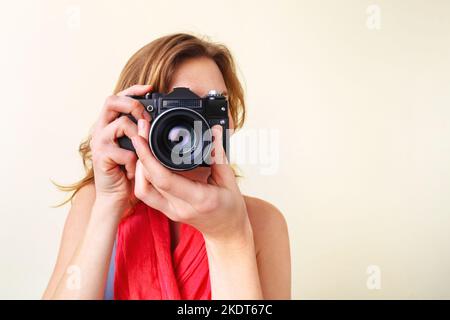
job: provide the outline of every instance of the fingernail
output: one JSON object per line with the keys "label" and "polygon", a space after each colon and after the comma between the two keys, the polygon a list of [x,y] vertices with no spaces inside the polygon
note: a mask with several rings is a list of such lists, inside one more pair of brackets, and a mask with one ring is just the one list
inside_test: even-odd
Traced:
{"label": "fingernail", "polygon": [[138,122],[138,129],[141,133],[145,128],[145,121],[147,121],[143,119],[139,119]]}
{"label": "fingernail", "polygon": [[137,142],[137,138],[135,137],[131,137],[131,141],[135,149],[136,149]]}
{"label": "fingernail", "polygon": [[222,133],[223,129],[221,125],[215,125],[216,129],[220,135]]}

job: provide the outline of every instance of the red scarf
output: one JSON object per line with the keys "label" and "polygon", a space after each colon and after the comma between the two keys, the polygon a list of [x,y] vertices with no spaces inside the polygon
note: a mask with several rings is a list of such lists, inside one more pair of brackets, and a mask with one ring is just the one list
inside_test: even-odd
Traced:
{"label": "red scarf", "polygon": [[122,221],[119,225],[115,260],[114,299],[186,299],[190,300],[205,299],[211,299],[211,292],[208,261],[203,236],[198,230],[186,224],[182,224],[180,228],[180,238],[179,243],[172,253],[169,219],[162,213],[140,202],[136,206],[133,213]]}

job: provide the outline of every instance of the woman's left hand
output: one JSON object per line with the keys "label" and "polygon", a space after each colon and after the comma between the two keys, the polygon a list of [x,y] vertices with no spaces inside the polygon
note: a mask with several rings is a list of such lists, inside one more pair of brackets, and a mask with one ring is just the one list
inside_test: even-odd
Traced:
{"label": "woman's left hand", "polygon": [[149,206],[158,210],[174,221],[190,224],[202,233],[206,240],[230,241],[248,239],[248,235],[252,233],[244,199],[237,184],[233,170],[229,165],[222,144],[222,129],[219,125],[212,127],[214,156],[211,166],[211,172],[207,183],[193,181],[164,167],[154,156],[151,151],[147,140],[150,124],[147,120],[138,120],[138,136],[133,137],[132,141],[139,158],[136,165],[135,182],[135,196]]}

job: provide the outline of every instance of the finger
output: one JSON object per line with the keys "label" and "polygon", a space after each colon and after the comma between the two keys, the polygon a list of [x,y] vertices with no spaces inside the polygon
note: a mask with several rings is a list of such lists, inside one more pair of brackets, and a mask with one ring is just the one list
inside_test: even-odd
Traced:
{"label": "finger", "polygon": [[126,136],[130,138],[138,135],[138,130],[136,124],[131,121],[128,117],[124,116],[118,118],[109,124],[101,131],[100,136],[101,141],[105,143],[115,143],[116,139],[120,137]]}
{"label": "finger", "polygon": [[[150,150],[147,140],[141,135],[145,135],[148,129],[142,128],[144,129],[138,129],[139,135],[132,138],[133,145],[139,158],[148,174],[148,178],[154,187],[158,189],[160,192],[164,192],[191,203],[201,200],[199,198],[203,191],[199,184],[182,176],[172,172],[161,164],[153,155]],[[149,123],[145,123],[140,126],[149,126]]]}
{"label": "finger", "polygon": [[[152,175],[144,168],[140,160],[139,162],[142,169],[142,173],[144,176],[147,182],[160,196],[164,198],[167,203],[183,203],[183,207],[186,207],[188,204],[183,200],[162,189],[157,190],[149,181],[155,180]],[[148,146],[148,140],[150,129],[150,125],[147,121],[143,120],[138,120],[138,135],[144,139]],[[163,211],[169,218],[175,221],[179,221],[179,217],[174,216],[167,208]],[[177,174],[174,174],[169,171],[176,178]],[[191,200],[195,197],[191,197],[190,200]],[[154,158],[153,154],[150,155]],[[166,169],[165,167],[162,168]]]}
{"label": "finger", "polygon": [[177,215],[176,211],[171,210],[174,204],[178,204],[179,208],[180,207],[186,208],[186,214],[189,207],[189,204],[182,200],[154,187],[150,182],[150,175],[143,165],[139,159],[136,166],[136,178],[137,186],[135,189],[135,195],[148,205],[160,211],[174,221],[181,221],[182,219]]}
{"label": "finger", "polygon": [[130,87],[123,90],[116,94],[120,96],[131,95],[140,96],[145,94],[151,91],[152,89],[152,85],[134,85]]}
{"label": "finger", "polygon": [[[152,85],[134,85],[122,91],[117,94],[119,96],[142,96],[152,91],[153,87]],[[148,112],[144,112],[143,114],[145,119],[146,119],[151,122],[151,117],[149,113]],[[139,118],[134,117],[137,119]]]}
{"label": "finger", "polygon": [[138,120],[138,135],[145,139],[147,142],[149,138],[150,124],[148,121],[142,120]]}
{"label": "finger", "polygon": [[229,165],[223,146],[223,129],[221,125],[216,125],[212,127],[213,147],[211,169],[211,178],[217,185],[227,187],[236,187],[236,181],[234,173],[232,169]]}
{"label": "finger", "polygon": [[135,184],[134,189],[135,196],[142,201],[153,208],[163,212],[167,211],[168,203],[167,199],[165,199],[159,191],[150,184],[146,178],[145,170],[142,165],[141,161],[138,160],[136,164]]}
{"label": "finger", "polygon": [[106,147],[105,156],[109,159],[114,163],[118,165],[122,165],[125,167],[126,173],[127,178],[131,180],[135,177],[135,171],[137,158],[134,152],[123,149],[113,146]]}
{"label": "finger", "polygon": [[218,125],[216,125],[211,128],[212,136],[212,157],[213,163],[220,164],[228,164],[228,160],[226,156],[225,151],[223,147],[223,130],[222,126]]}
{"label": "finger", "polygon": [[150,116],[141,103],[137,100],[129,97],[123,96],[116,96],[114,95],[107,98],[99,119],[99,126],[104,127],[108,124],[114,120],[122,113],[126,114],[130,114],[136,119],[150,119]]}

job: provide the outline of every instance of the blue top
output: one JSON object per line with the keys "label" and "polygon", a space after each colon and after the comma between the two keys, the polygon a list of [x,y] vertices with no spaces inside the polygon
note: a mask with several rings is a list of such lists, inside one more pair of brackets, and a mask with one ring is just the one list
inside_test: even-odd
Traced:
{"label": "blue top", "polygon": [[115,263],[116,244],[115,240],[112,252],[110,261],[109,268],[106,285],[104,295],[104,300],[113,300],[114,298],[114,283]]}

